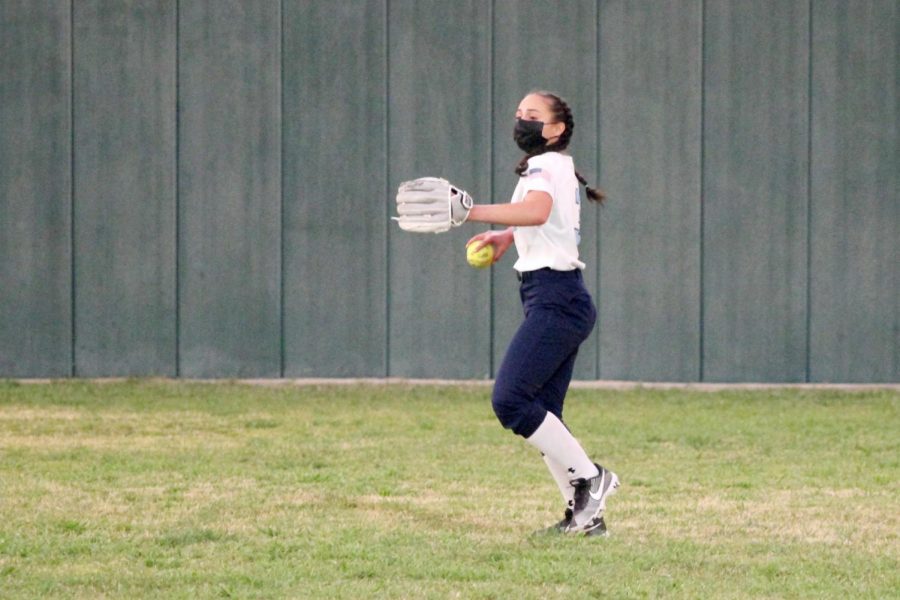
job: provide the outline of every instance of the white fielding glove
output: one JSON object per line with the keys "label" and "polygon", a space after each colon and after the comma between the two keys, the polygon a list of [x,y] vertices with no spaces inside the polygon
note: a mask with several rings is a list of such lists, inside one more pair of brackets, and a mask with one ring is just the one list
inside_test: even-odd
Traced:
{"label": "white fielding glove", "polygon": [[399,187],[396,199],[398,217],[392,217],[404,231],[431,233],[439,233],[461,225],[465,222],[473,205],[473,200],[468,193],[454,186],[443,178],[424,177],[402,183]]}

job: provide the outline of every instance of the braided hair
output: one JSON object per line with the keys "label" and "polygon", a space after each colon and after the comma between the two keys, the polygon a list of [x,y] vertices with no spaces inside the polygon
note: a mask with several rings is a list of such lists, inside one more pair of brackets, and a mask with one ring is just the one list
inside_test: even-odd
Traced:
{"label": "braided hair", "polygon": [[[519,162],[515,169],[516,174],[522,177],[527,169],[528,159],[546,152],[561,151],[568,147],[574,130],[574,120],[571,109],[565,101],[558,95],[547,91],[537,91],[531,92],[541,96],[548,101],[550,110],[553,114],[555,121],[565,123],[565,128],[556,142],[544,145],[526,154]],[[601,204],[606,197],[603,191],[598,188],[589,187],[585,178],[575,170],[575,176],[580,183],[585,186],[588,198]]]}

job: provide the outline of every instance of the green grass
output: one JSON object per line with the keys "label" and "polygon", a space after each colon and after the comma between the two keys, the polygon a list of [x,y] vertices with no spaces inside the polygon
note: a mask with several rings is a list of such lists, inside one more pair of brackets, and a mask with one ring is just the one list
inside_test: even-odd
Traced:
{"label": "green grass", "polygon": [[500,427],[491,413],[488,388],[383,386],[262,388],[242,385],[158,382],[92,383],[73,381],[42,385],[0,384],[0,598],[197,597],[284,598],[659,598],[895,598],[900,584],[900,393],[888,391],[850,393],[799,390],[708,392],[676,391],[572,391],[567,401],[567,421],[593,457],[618,472],[624,484],[607,509],[611,538],[529,537],[529,532],[558,520],[562,502],[535,449]]}

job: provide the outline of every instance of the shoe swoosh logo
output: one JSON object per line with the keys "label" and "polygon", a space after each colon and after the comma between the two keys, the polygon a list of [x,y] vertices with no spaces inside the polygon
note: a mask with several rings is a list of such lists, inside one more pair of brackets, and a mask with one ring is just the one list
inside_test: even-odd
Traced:
{"label": "shoe swoosh logo", "polygon": [[596,495],[595,496],[594,492],[590,491],[589,493],[590,497],[594,499],[594,500],[598,500],[602,499],[603,495],[602,492]]}

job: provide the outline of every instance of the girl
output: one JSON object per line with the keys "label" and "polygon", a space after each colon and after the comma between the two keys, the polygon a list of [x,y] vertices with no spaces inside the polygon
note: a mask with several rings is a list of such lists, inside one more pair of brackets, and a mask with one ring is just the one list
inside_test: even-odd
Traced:
{"label": "girl", "polygon": [[602,516],[608,496],[614,494],[619,484],[616,474],[593,462],[562,421],[563,401],[571,379],[578,348],[589,335],[596,320],[596,309],[581,277],[585,264],[579,260],[580,181],[590,199],[602,203],[603,193],[590,187],[574,167],[572,157],[564,153],[570,142],[574,126],[573,114],[564,100],[554,93],[539,91],[528,94],[518,105],[514,135],[517,145],[526,153],[515,170],[520,177],[510,204],[472,206],[467,221],[511,226],[504,231],[488,231],[472,237],[467,244],[477,242],[476,250],[493,243],[497,262],[514,241],[519,258],[514,266],[518,274],[525,318],[511,342],[496,377],[492,398],[493,410],[502,424],[539,449],[567,504],[564,519],[546,531],[593,534],[606,532]]}

